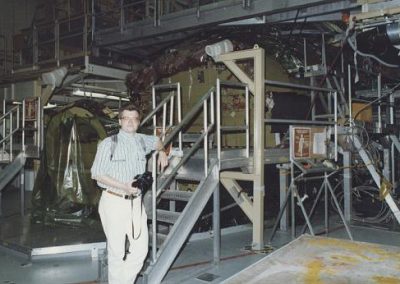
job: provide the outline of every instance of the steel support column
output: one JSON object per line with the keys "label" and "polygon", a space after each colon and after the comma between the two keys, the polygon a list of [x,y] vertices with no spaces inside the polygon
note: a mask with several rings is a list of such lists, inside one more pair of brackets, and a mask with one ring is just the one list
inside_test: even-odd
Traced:
{"label": "steel support column", "polygon": [[352,174],[350,166],[351,166],[351,152],[347,151],[344,151],[343,154],[343,179],[344,201],[344,215],[345,219],[349,224],[351,221],[351,214],[352,214],[351,210],[352,198]]}
{"label": "steel support column", "polygon": [[[290,165],[291,164],[281,164],[277,166],[279,170],[280,190],[280,208],[282,208],[285,202],[286,197],[288,193],[289,187]],[[289,207],[286,207],[286,208],[282,215],[280,222],[280,230],[285,231],[289,230],[288,229],[289,219]]]}
{"label": "steel support column", "polygon": [[[238,79],[249,86],[249,90],[254,94],[254,126],[253,130],[254,144],[253,198],[253,229],[252,248],[255,250],[261,250],[264,246],[264,193],[264,147],[265,143],[264,138],[265,127],[264,123],[265,109],[265,50],[256,46],[252,49],[223,54],[215,58],[215,62],[223,62]],[[254,81],[252,82],[246,74],[237,67],[235,60],[240,60],[243,59],[253,59],[254,65]]]}

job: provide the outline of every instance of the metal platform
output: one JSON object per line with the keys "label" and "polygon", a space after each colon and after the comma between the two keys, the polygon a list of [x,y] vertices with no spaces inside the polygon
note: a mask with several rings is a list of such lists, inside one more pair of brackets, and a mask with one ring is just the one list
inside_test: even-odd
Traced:
{"label": "metal platform", "polygon": [[[253,152],[251,149],[249,158],[246,157],[246,150],[243,148],[223,148],[221,152],[221,161],[220,168],[221,170],[237,168],[244,167],[253,167]],[[268,148],[264,150],[265,159],[264,160],[265,164],[282,164],[290,162],[289,157],[289,148]],[[209,152],[209,158],[217,158],[217,150],[212,148]],[[194,157],[203,158],[203,150],[199,149],[196,153]]]}
{"label": "metal platform", "polygon": [[[53,226],[32,223],[30,213],[23,217],[18,214],[2,219],[0,223],[0,246],[5,247],[24,254],[29,258],[34,258],[40,256],[47,256],[65,253],[80,253],[85,252],[89,253],[94,257],[98,256],[98,251],[104,249],[106,245],[105,241],[105,237],[101,227],[95,230],[84,226],[79,226],[75,227],[59,225]],[[250,153],[250,158],[245,158],[245,149],[223,149],[221,163],[224,169],[252,166],[252,153]],[[288,149],[265,149],[265,164],[282,163],[287,162],[288,153]],[[15,203],[19,198],[16,196],[8,196],[4,203],[9,202]],[[216,151],[211,151],[210,157],[217,156]],[[200,169],[202,168],[202,163],[196,166]],[[201,150],[195,156],[202,155]],[[17,194],[17,192],[10,194],[13,195]],[[28,195],[27,200],[30,200]]]}
{"label": "metal platform", "polygon": [[33,258],[41,256],[45,256],[68,253],[80,253],[85,252],[90,253],[92,257],[97,257],[98,253],[106,247],[104,234],[101,228],[97,229],[90,228],[86,226],[79,227],[75,227],[59,225],[52,226],[41,224],[32,224],[30,214],[24,217],[17,215],[2,219],[0,229],[0,246],[17,251],[18,252],[27,255],[28,258]]}
{"label": "metal platform", "polygon": [[313,237],[308,235],[304,235],[285,246],[224,281],[225,284],[246,283],[323,283],[327,284],[332,283],[400,283],[400,248],[398,247],[320,237]]}

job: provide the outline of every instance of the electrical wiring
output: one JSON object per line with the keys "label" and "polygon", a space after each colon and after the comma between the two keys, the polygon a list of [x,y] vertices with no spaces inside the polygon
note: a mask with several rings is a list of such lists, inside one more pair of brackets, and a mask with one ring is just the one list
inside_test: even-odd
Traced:
{"label": "electrical wiring", "polygon": [[[356,124],[353,125],[351,129],[351,134],[353,137],[356,136],[359,138],[361,146],[365,148],[369,144],[370,140],[368,132],[365,127],[365,123],[362,121],[361,121],[362,125]],[[360,131],[360,135],[356,135],[355,129],[361,130]]]}
{"label": "electrical wiring", "polygon": [[[361,213],[352,214],[352,220],[359,222],[373,224],[382,224],[390,222],[393,218],[390,209],[387,204],[379,200],[377,196],[379,196],[379,189],[373,186],[365,185],[354,187],[352,191],[352,195],[358,199],[366,198],[366,196],[374,200],[375,200],[381,204],[379,211],[375,216],[369,217],[360,217]],[[344,196],[344,191],[335,192],[339,187],[339,186],[343,184],[343,180],[341,180],[333,189],[338,200],[339,204],[343,204]],[[330,202],[332,208],[337,212],[332,196]],[[352,203],[352,211],[356,213],[356,211]]]}
{"label": "electrical wiring", "polygon": [[354,119],[355,121],[359,114],[371,105],[391,95],[400,85],[400,83],[397,84],[389,90],[388,91],[387,93],[370,102],[367,104],[357,112],[354,116]]}
{"label": "electrical wiring", "polygon": [[[345,136],[351,136],[351,141],[353,141],[357,137],[360,142],[361,146],[366,152],[370,160],[375,167],[375,168],[379,168],[380,160],[380,156],[379,149],[378,149],[370,138],[368,132],[365,127],[365,122],[361,121],[357,121],[357,123],[352,125],[351,130],[352,131]],[[348,143],[349,147],[349,151],[354,154],[358,154],[359,150],[361,150],[355,147],[353,143]],[[355,134],[358,133],[360,134]]]}
{"label": "electrical wiring", "polygon": [[347,42],[356,54],[361,56],[371,58],[375,60],[381,64],[387,67],[392,68],[399,68],[400,66],[400,65],[391,64],[384,61],[376,56],[372,54],[362,52],[356,48],[356,47],[349,37],[347,38]]}
{"label": "electrical wiring", "polygon": [[379,201],[381,205],[380,210],[375,216],[371,217],[360,217],[356,215],[351,218],[355,221],[364,222],[376,224],[386,223],[389,222],[392,218],[391,212],[389,207],[388,206],[385,202],[379,200],[378,195],[379,197],[379,189],[373,186],[367,186],[363,185],[365,186],[360,186],[353,188],[354,191],[358,191],[368,196],[374,200]]}

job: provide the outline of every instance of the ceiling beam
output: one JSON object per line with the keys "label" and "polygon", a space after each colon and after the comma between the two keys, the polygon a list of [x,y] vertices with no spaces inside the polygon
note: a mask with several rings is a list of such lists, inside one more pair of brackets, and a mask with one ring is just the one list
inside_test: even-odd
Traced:
{"label": "ceiling beam", "polygon": [[276,13],[271,15],[255,18],[251,18],[243,20],[226,23],[222,25],[240,25],[255,24],[278,23],[285,23],[300,22],[306,20],[306,22],[331,21],[342,21],[342,16],[341,11],[357,9],[359,11],[360,5],[347,0],[333,3],[326,3],[312,6],[300,9],[297,14],[297,10],[293,10],[285,12]]}
{"label": "ceiling beam", "polygon": [[[246,19],[259,16],[265,16],[297,10],[307,9],[307,8],[324,5],[335,5],[335,3],[341,6],[343,10],[355,7],[358,5],[349,0],[335,0],[331,1],[311,0],[254,0],[250,1],[250,6],[243,7],[243,0],[226,0],[211,4],[200,6],[199,9],[193,8],[170,14],[164,15],[160,17],[160,25],[154,27],[154,21],[151,19],[127,24],[121,31],[120,27],[104,30],[100,30],[96,32],[95,40],[97,46],[110,46],[126,42],[141,40],[146,38],[174,33],[192,29],[202,28],[208,26],[214,26],[223,23]],[[320,8],[315,11],[321,13],[321,8]],[[323,12],[327,14],[329,10]],[[309,12],[308,16],[312,16]],[[339,10],[335,9],[336,13]],[[286,18],[288,21],[288,14]]]}

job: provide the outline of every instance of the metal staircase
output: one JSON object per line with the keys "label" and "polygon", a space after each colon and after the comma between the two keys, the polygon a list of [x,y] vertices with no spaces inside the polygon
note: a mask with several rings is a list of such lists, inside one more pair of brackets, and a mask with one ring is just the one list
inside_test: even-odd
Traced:
{"label": "metal staircase", "polygon": [[219,183],[219,169],[216,159],[211,164],[210,169],[197,187],[195,191],[191,193],[187,192],[175,192],[172,190],[165,191],[160,197],[174,200],[185,200],[189,201],[181,213],[157,209],[158,222],[164,222],[174,224],[167,235],[160,235],[161,239],[165,239],[162,243],[157,252],[156,261],[152,262],[144,274],[144,278],[147,283],[160,283],[170,267],[181,248],[184,244],[201,213],[214,191],[218,189]]}
{"label": "metal staircase", "polygon": [[[264,165],[266,161],[264,142],[265,114],[264,110],[265,96],[265,84],[270,84],[265,79],[265,57],[263,49],[256,46],[252,49],[224,54],[213,59],[217,62],[223,62],[242,83],[221,82],[217,79],[216,90],[212,88],[192,107],[186,115],[181,119],[180,103],[180,84],[153,86],[153,111],[143,120],[142,125],[153,119],[154,135],[160,130],[162,140],[165,146],[171,143],[178,146],[170,162],[170,167],[157,178],[156,157],[157,153],[153,154],[153,166],[152,170],[154,183],[151,193],[146,194],[144,200],[148,215],[151,215],[151,233],[152,261],[144,273],[144,283],[160,283],[179,252],[210,196],[214,193],[213,203],[214,263],[218,263],[220,259],[220,217],[219,192],[220,170],[244,167],[247,173],[229,172],[224,172],[223,179],[228,180],[247,180],[253,182],[253,193],[252,200],[246,206],[251,209],[242,208],[246,214],[250,214],[253,225],[253,237],[252,248],[258,250],[263,249],[264,207]],[[241,89],[245,97],[246,110],[243,121],[244,125],[236,126],[222,125],[221,118],[221,87]],[[241,132],[245,135],[246,144],[244,149],[236,149],[232,151],[222,151],[221,135],[230,131]],[[203,119],[203,125],[200,132],[193,136],[198,138],[190,142],[192,146],[184,150],[182,146],[184,142],[182,138],[193,122],[198,121],[199,114]],[[177,191],[174,185],[180,179],[193,182],[200,179],[200,182],[192,193]],[[252,79],[236,64],[236,60],[252,60],[254,67],[254,79]],[[254,140],[250,142],[249,103],[249,91],[254,95],[252,116],[254,120],[253,130]],[[170,92],[160,103],[156,104],[156,91]],[[183,210],[178,212],[175,201],[188,201]],[[217,148],[211,149],[209,137],[216,134]],[[159,202],[163,199],[171,200],[167,212],[165,204]],[[173,105],[174,101],[178,101],[177,112]],[[214,158],[209,158],[209,151],[212,152]],[[250,143],[254,149],[250,155]],[[214,103],[216,99],[216,106],[214,111]],[[161,121],[161,127],[157,126]],[[178,117],[174,118],[176,112]],[[202,142],[204,146],[200,149]]]}
{"label": "metal staircase", "polygon": [[[153,87],[153,110],[142,122],[142,126],[152,119],[154,132],[158,129],[161,133],[161,139],[165,145],[178,145],[171,153],[170,166],[157,177],[156,158],[157,153],[153,154],[152,163],[154,181],[152,191],[147,193],[144,199],[148,215],[152,219],[150,233],[152,252],[151,262],[144,273],[144,283],[160,283],[172,264],[189,235],[192,229],[211,196],[219,187],[219,163],[217,159],[209,157],[209,134],[215,130],[214,113],[214,93],[212,88],[198,101],[182,119],[180,107],[180,88],[179,84],[157,85]],[[183,134],[199,115],[203,115],[203,129],[191,146],[183,150]],[[176,185],[179,180],[184,180],[197,185],[194,191],[180,191]],[[158,105],[155,103],[156,97],[155,92],[170,92]],[[187,204],[179,211],[175,206],[177,201]],[[170,206],[161,206],[163,200],[168,202]],[[161,119],[161,127],[157,126]],[[175,112],[179,115],[174,117]]]}
{"label": "metal staircase", "polygon": [[20,173],[20,205],[21,215],[24,215],[25,194],[24,181],[24,167],[27,158],[38,158],[40,153],[42,137],[42,109],[39,96],[32,98],[26,98],[20,103],[14,103],[8,110],[6,101],[3,101],[3,114],[0,118],[0,124],[2,128],[2,137],[0,144],[1,151],[0,156],[2,167],[0,171],[0,216],[1,214],[1,206],[2,192],[11,181]]}

